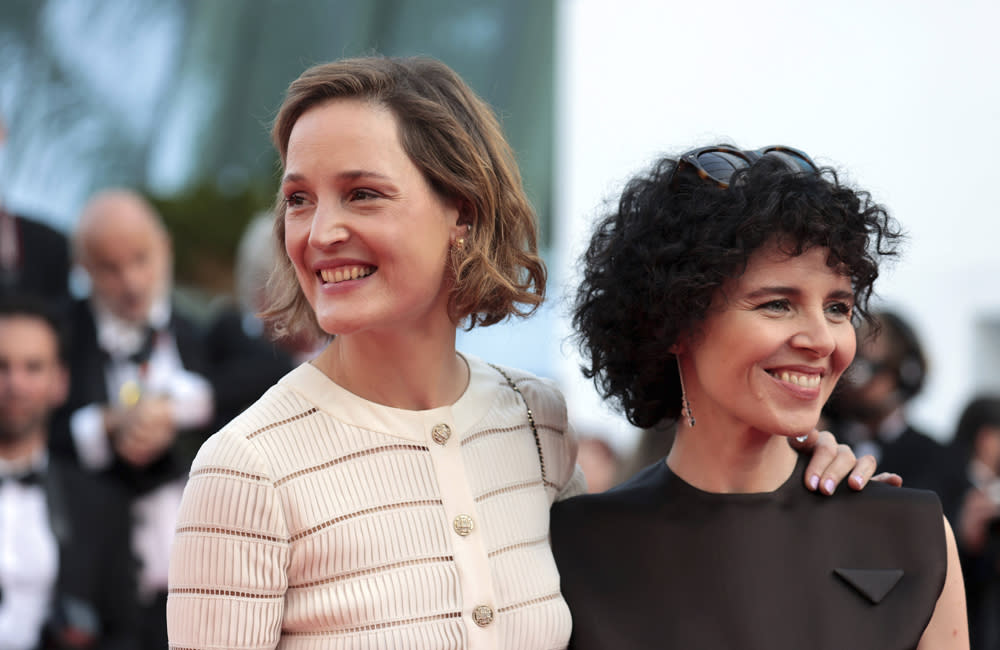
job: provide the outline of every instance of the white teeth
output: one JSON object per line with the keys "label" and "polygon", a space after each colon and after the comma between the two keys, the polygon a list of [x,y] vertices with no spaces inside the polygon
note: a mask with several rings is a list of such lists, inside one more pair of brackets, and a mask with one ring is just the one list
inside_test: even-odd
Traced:
{"label": "white teeth", "polygon": [[336,283],[366,277],[375,271],[375,267],[371,266],[355,266],[351,267],[339,268],[335,270],[324,269],[319,273],[322,280],[327,283]]}
{"label": "white teeth", "polygon": [[803,387],[812,388],[818,387],[820,385],[821,379],[820,375],[813,375],[795,374],[784,371],[780,373],[779,378],[783,381]]}

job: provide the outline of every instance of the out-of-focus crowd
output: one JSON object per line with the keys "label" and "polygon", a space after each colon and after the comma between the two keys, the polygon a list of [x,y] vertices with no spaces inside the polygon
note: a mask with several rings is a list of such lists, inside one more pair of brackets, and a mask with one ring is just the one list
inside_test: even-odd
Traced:
{"label": "out-of-focus crowd", "polygon": [[[212,308],[210,317],[189,315],[173,296],[171,237],[153,206],[141,194],[124,188],[99,192],[86,203],[70,236],[0,205],[0,648],[167,648],[165,613],[169,553],[180,497],[193,456],[207,436],[248,406],[315,347],[311,341],[273,343],[255,314],[274,252],[270,218],[258,218],[247,227],[238,253],[239,301]],[[84,269],[90,287],[88,296],[76,299],[69,291],[70,268]]]}

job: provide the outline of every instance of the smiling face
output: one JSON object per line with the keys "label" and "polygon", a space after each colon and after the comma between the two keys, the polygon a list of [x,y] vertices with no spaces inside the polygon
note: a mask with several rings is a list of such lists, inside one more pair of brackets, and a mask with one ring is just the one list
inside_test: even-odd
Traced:
{"label": "smiling face", "polygon": [[853,357],[857,346],[851,316],[854,301],[850,279],[827,266],[828,249],[815,247],[796,257],[790,257],[773,244],[752,255],[743,274],[723,284],[698,332],[677,347],[683,370],[686,393],[697,421],[697,427],[723,427],[789,436],[801,435],[815,427],[822,407]]}
{"label": "smiling face", "polygon": [[12,445],[31,439],[44,440],[45,430],[49,415],[65,398],[67,383],[66,371],[58,359],[58,343],[56,335],[44,320],[29,316],[0,316],[0,445]]}
{"label": "smiling face", "polygon": [[286,200],[285,229],[286,250],[301,287],[324,332],[337,335],[403,329],[417,333],[455,327],[448,315],[448,298],[452,282],[447,267],[450,244],[465,233],[465,226],[458,226],[459,211],[453,203],[437,195],[400,145],[396,117],[384,107],[354,99],[338,99],[310,108],[296,121],[289,138],[282,191]]}

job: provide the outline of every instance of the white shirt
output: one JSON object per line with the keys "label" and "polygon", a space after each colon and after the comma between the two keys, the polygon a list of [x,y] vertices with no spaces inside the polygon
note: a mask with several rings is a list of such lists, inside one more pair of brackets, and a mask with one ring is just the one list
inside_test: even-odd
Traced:
{"label": "white shirt", "polygon": [[[95,302],[93,306],[98,342],[111,358],[105,369],[107,392],[112,404],[118,404],[122,386],[130,382],[148,394],[166,395],[170,398],[175,424],[182,430],[205,426],[211,419],[214,407],[211,385],[205,378],[184,368],[174,337],[164,329],[170,318],[170,306],[168,301],[162,300],[154,304],[149,319],[150,326],[158,330],[149,362],[140,366],[128,358],[143,345],[147,327],[123,321]],[[101,404],[90,404],[72,413],[70,424],[71,431],[79,457],[85,467],[95,470],[107,468],[113,461],[113,452],[104,428]]]}
{"label": "white shirt", "polygon": [[[180,431],[202,427],[208,424],[213,414],[214,400],[211,385],[205,378],[184,368],[175,339],[166,328],[170,318],[170,302],[164,298],[153,305],[148,322],[157,331],[149,361],[140,365],[129,359],[145,342],[147,327],[123,321],[92,300],[98,342],[111,358],[105,367],[105,381],[111,405],[121,405],[122,387],[129,383],[140,388],[142,394],[166,396],[170,399],[173,420]],[[140,595],[148,596],[167,587],[167,566],[184,479],[179,479],[163,485],[135,500],[132,509],[134,524],[132,534],[133,549],[141,561],[139,580]],[[101,404],[90,404],[71,414],[70,427],[78,455],[84,467],[93,470],[105,469],[114,461],[114,453],[105,431]]]}
{"label": "white shirt", "polygon": [[[0,650],[16,650],[34,648],[38,643],[41,630],[49,611],[50,601],[58,573],[58,544],[51,527],[46,496],[42,485],[24,485],[12,479],[0,480],[0,587],[2,594],[0,601]],[[0,477],[23,473],[23,466],[17,469],[0,458]],[[33,467],[44,467],[48,461],[44,455],[34,462]]]}

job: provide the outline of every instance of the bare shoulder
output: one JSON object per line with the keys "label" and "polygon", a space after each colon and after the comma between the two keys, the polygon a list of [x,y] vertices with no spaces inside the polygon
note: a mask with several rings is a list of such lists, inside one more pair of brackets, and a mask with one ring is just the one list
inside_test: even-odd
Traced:
{"label": "bare shoulder", "polygon": [[966,609],[965,591],[958,552],[953,532],[947,518],[942,517],[946,542],[947,566],[946,578],[931,619],[924,631],[917,650],[967,650],[970,646]]}

